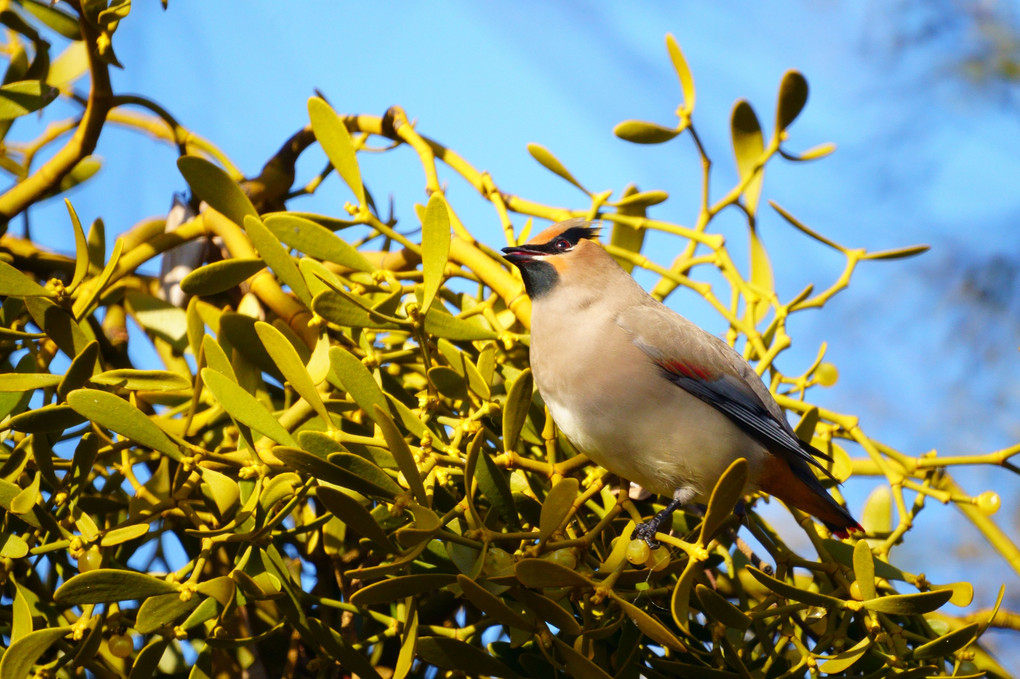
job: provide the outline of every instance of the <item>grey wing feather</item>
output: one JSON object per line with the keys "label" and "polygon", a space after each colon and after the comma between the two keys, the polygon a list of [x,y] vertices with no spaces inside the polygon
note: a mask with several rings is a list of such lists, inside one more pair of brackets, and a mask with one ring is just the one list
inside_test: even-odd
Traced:
{"label": "grey wing feather", "polygon": [[[618,315],[617,324],[630,334],[635,345],[661,368],[664,378],[720,411],[772,453],[781,453],[811,464],[831,475],[813,456],[824,454],[799,439],[787,421],[781,409],[758,375],[732,347],[661,304],[657,303],[631,307]],[[691,366],[710,375],[709,379],[703,379],[692,372],[686,372],[677,366]]]}

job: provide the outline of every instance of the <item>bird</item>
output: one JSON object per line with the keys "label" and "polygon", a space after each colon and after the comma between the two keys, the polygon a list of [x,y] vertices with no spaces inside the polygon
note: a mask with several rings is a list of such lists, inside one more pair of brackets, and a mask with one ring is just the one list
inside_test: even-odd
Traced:
{"label": "bird", "polygon": [[631,539],[643,539],[654,547],[657,528],[681,506],[706,502],[718,480],[735,459],[745,458],[749,467],[744,495],[761,490],[819,519],[836,537],[847,538],[849,532],[863,530],[850,513],[830,496],[811,468],[830,474],[815,457],[829,457],[798,438],[771,392],[751,366],[734,348],[652,297],[597,241],[599,228],[585,219],[570,219],[547,228],[525,244],[503,248],[504,258],[518,269],[531,302],[530,362],[535,384],[556,426],[577,449],[606,470],[671,500],[661,512],[636,527]]}

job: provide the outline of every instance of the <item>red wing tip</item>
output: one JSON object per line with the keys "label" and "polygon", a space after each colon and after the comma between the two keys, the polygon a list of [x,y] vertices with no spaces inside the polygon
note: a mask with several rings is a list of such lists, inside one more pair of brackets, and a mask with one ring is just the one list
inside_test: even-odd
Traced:
{"label": "red wing tip", "polygon": [[855,522],[854,524],[846,526],[846,527],[834,530],[833,535],[840,539],[847,539],[850,533],[863,533],[865,532],[863,528],[860,524]]}
{"label": "red wing tip", "polygon": [[706,381],[709,381],[713,378],[709,371],[697,365],[692,364],[677,360],[667,360],[659,363],[665,370],[679,376]]}

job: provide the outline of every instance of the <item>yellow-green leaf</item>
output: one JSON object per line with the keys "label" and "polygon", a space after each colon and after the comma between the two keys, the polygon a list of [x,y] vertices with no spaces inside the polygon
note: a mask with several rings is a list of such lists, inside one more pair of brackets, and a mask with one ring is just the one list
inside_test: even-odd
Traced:
{"label": "yellow-green leaf", "polygon": [[425,209],[422,221],[422,253],[424,292],[421,308],[422,313],[427,313],[444,279],[451,241],[449,207],[441,193],[436,192],[432,194]]}
{"label": "yellow-green leaf", "polygon": [[900,615],[915,615],[929,613],[939,608],[951,599],[953,593],[950,589],[917,593],[886,596],[864,601],[863,606],[870,611],[884,613]]}
{"label": "yellow-green leaf", "polygon": [[285,244],[321,261],[332,262],[356,271],[372,272],[377,268],[362,256],[358,250],[328,229],[314,221],[288,213],[275,213],[264,218],[264,225]]}
{"label": "yellow-green leaf", "polygon": [[0,259],[0,296],[27,297],[52,297],[54,293],[41,286],[13,266]]}
{"label": "yellow-green leaf", "polygon": [[968,606],[972,603],[974,595],[974,588],[972,584],[968,582],[958,582],[941,585],[932,585],[931,590],[948,590],[952,592],[952,596],[949,601],[952,604],[959,607],[964,607]]}
{"label": "yellow-green leaf", "polygon": [[360,206],[366,206],[366,196],[353,142],[344,122],[328,104],[320,98],[314,97],[308,100],[308,111],[312,129],[315,136],[335,169],[354,194]]}
{"label": "yellow-green leaf", "polygon": [[867,541],[861,540],[856,543],[854,550],[853,559],[855,577],[863,599],[874,599],[877,595],[875,580],[875,566],[872,553]]}
{"label": "yellow-green leaf", "polygon": [[73,359],[57,388],[58,395],[63,399],[73,390],[83,387],[96,371],[100,349],[98,341],[92,340]]}
{"label": "yellow-green leaf", "polygon": [[44,388],[57,386],[62,379],[62,375],[55,375],[47,373],[0,373],[0,392],[24,392]]}
{"label": "yellow-green leaf", "polygon": [[0,660],[0,675],[6,679],[27,679],[32,673],[32,668],[36,662],[55,642],[71,633],[72,628],[68,626],[45,628],[31,632],[11,643]]}
{"label": "yellow-green leaf", "polygon": [[872,260],[883,260],[909,258],[927,252],[931,247],[927,245],[916,245],[903,248],[870,253],[864,256],[863,259]]}
{"label": "yellow-green leaf", "polygon": [[224,170],[204,158],[196,156],[181,156],[177,162],[178,168],[194,194],[200,199],[238,225],[243,226],[245,216],[257,218],[258,214],[251,202],[236,181],[229,176]]}
{"label": "yellow-green leaf", "polygon": [[543,166],[558,176],[564,179],[586,193],[589,193],[574,177],[566,168],[548,149],[541,145],[536,143],[528,143],[527,148],[530,154]]}
{"label": "yellow-green leaf", "polygon": [[[532,611],[540,619],[558,628],[560,632],[568,636],[578,636],[581,632],[581,628],[573,614],[547,597],[527,589],[521,588],[515,588],[511,590],[513,598],[525,605],[526,609]],[[551,562],[539,559],[535,559],[531,561],[537,561],[547,564]],[[570,572],[568,568],[558,567],[562,570]],[[587,586],[594,587],[594,583],[586,583]],[[536,570],[542,567],[538,566]]]}
{"label": "yellow-green leaf", "polygon": [[100,541],[101,547],[110,547],[125,543],[138,538],[149,532],[149,523],[139,523],[124,526],[112,529],[105,532]]}
{"label": "yellow-green leaf", "polygon": [[467,382],[464,376],[452,369],[445,366],[436,366],[429,369],[427,373],[429,381],[434,384],[440,395],[453,400],[464,400],[468,398]]}
{"label": "yellow-green leaf", "polygon": [[810,406],[802,415],[794,429],[795,433],[800,440],[810,442],[814,435],[815,430],[819,421],[819,409],[815,406]]}
{"label": "yellow-green leaf", "polygon": [[636,524],[633,520],[629,520],[618,537],[613,540],[611,552],[600,565],[598,569],[599,573],[606,574],[612,573],[623,561],[626,557],[627,548],[631,541],[631,535],[632,535]]}
{"label": "yellow-green leaf", "polygon": [[479,317],[473,317],[469,319],[456,318],[440,306],[434,306],[425,317],[425,331],[432,335],[456,341],[467,341],[495,339],[499,336],[489,328],[482,325]]}
{"label": "yellow-green leaf", "polygon": [[688,114],[694,110],[696,98],[696,93],[692,74],[685,58],[676,40],[673,35],[668,33],[666,37],[667,48],[673,65],[681,84],[683,95],[683,100],[682,107]]}
{"label": "yellow-green leaf", "polygon": [[660,645],[682,652],[687,650],[685,645],[681,642],[679,638],[652,616],[636,606],[618,596],[614,591],[609,594],[613,599],[634,622],[645,635]]}
{"label": "yellow-green leaf", "polygon": [[154,636],[138,653],[134,658],[132,663],[131,672],[128,679],[147,679],[155,675],[159,662],[162,658],[168,644],[168,640],[159,636]]}
{"label": "yellow-green leaf", "polygon": [[470,578],[460,573],[457,577],[457,584],[461,587],[464,597],[477,607],[480,611],[506,625],[529,631],[535,630],[535,625],[505,604],[500,598],[494,595]]}
{"label": "yellow-green leaf", "polygon": [[137,408],[125,400],[109,393],[93,389],[83,388],[70,392],[67,397],[67,403],[79,414],[97,424],[149,448],[153,449],[179,461],[181,457],[181,453],[171,439]]}
{"label": "yellow-green leaf", "polygon": [[81,40],[70,44],[52,61],[45,79],[47,84],[59,89],[67,87],[78,80],[87,73],[89,64],[88,55],[88,45]]}
{"label": "yellow-green leaf", "polygon": [[343,328],[400,329],[405,326],[410,326],[409,322],[403,323],[367,308],[355,301],[349,296],[335,290],[329,289],[316,294],[312,301],[311,307],[314,312],[332,324]]}
{"label": "yellow-green leaf", "polygon": [[364,364],[358,358],[342,347],[334,346],[329,349],[329,358],[334,374],[357,405],[370,416],[374,413],[374,407],[378,406],[388,415],[392,415],[386,398],[372,374]]}
{"label": "yellow-green leaf", "polygon": [[201,375],[203,381],[227,413],[239,422],[283,445],[293,447],[297,445],[291,435],[279,422],[276,416],[268,411],[257,399],[228,377],[217,371],[210,368],[202,368]]}
{"label": "yellow-green leaf", "polygon": [[98,276],[89,282],[89,288],[85,295],[74,302],[74,313],[77,313],[79,318],[84,318],[89,311],[102,294],[106,292],[106,285],[116,268],[124,248],[123,239],[117,239],[113,244],[113,250],[110,254],[110,258]]}
{"label": "yellow-green leaf", "polygon": [[63,404],[52,404],[38,408],[33,408],[20,413],[9,420],[8,425],[15,430],[31,433],[52,432],[59,432],[78,425],[84,422],[84,418],[67,405]]}
{"label": "yellow-green leaf", "polygon": [[259,259],[228,259],[207,264],[192,271],[183,278],[180,283],[181,290],[189,295],[206,296],[217,294],[233,288],[265,268],[266,263]]}
{"label": "yellow-green leaf", "polygon": [[354,593],[350,599],[351,603],[357,606],[369,606],[389,603],[412,595],[438,590],[456,582],[456,575],[441,573],[429,573],[400,576],[387,579],[365,586]]}
{"label": "yellow-green leaf", "polygon": [[784,157],[796,161],[809,161],[823,158],[833,153],[837,149],[836,144],[830,142],[826,142],[811,148],[798,155],[795,155],[788,152],[783,153]]}
{"label": "yellow-green leaf", "polygon": [[793,585],[768,575],[755,567],[747,566],[748,573],[770,590],[791,600],[832,610],[843,608],[845,602],[835,597],[801,589]]}
{"label": "yellow-green leaf", "polygon": [[971,623],[915,648],[912,657],[917,660],[933,658],[948,657],[971,642],[979,635],[980,623]]}
{"label": "yellow-green leaf", "polygon": [[[351,489],[367,496],[390,499],[403,491],[396,483],[376,466],[363,458],[356,458],[361,464],[357,466],[349,464],[342,466],[300,449],[288,447],[277,447],[272,453],[291,468],[331,484]],[[348,455],[348,458],[356,457]]]}
{"label": "yellow-green leaf", "polygon": [[391,497],[404,494],[405,490],[399,486],[393,478],[379,467],[372,459],[342,451],[328,454],[328,461],[332,464],[383,490],[387,496]]}
{"label": "yellow-green leaf", "polygon": [[15,559],[19,559],[25,557],[29,551],[29,545],[23,538],[5,531],[0,531],[0,558]]}
{"label": "yellow-green leaf", "polygon": [[576,499],[579,488],[579,481],[574,478],[563,478],[551,488],[542,504],[539,526],[540,540],[546,540],[560,527],[567,515],[571,510]]}
{"label": "yellow-green leaf", "polygon": [[768,293],[774,291],[774,279],[771,261],[756,229],[752,229],[749,234],[751,267],[751,282],[763,294],[754,306],[753,323],[757,324],[767,313],[771,302]]}
{"label": "yellow-green leaf", "polygon": [[699,540],[699,544],[706,545],[712,539],[722,524],[731,516],[734,507],[743,494],[748,472],[747,459],[739,458],[730,465],[717,482],[709,501],[702,524]]}
{"label": "yellow-green leaf", "polygon": [[202,353],[205,359],[205,365],[214,370],[226,376],[236,382],[237,378],[232,365],[223,348],[211,335],[205,335],[202,339]]}
{"label": "yellow-green leaf", "polygon": [[795,70],[788,70],[783,76],[780,87],[777,106],[776,123],[777,134],[783,132],[796,118],[803,109],[808,97],[808,84],[804,77]]}
{"label": "yellow-green leaf", "polygon": [[519,676],[498,659],[476,646],[450,637],[430,636],[418,638],[417,654],[425,662],[446,669],[455,670],[471,677],[488,676],[509,679],[515,679]]}
{"label": "yellow-green leaf", "polygon": [[[129,308],[135,319],[142,327],[168,341],[177,349],[181,351],[185,348],[187,340],[187,316],[186,311],[150,294],[134,291],[128,291],[125,297],[128,303]],[[122,240],[118,239],[118,244],[122,244]]]}
{"label": "yellow-green leaf", "polygon": [[270,324],[259,321],[255,323],[255,329],[266,350],[286,379],[297,393],[308,403],[323,420],[327,426],[332,427],[332,420],[311,377],[293,344],[278,330]]}
{"label": "yellow-green leaf", "polygon": [[873,642],[870,638],[866,637],[851,648],[832,656],[824,662],[819,665],[819,669],[826,674],[838,674],[844,672],[859,660],[870,647]]}
{"label": "yellow-green leaf", "polygon": [[65,199],[65,204],[68,210],[74,231],[76,247],[75,254],[75,267],[71,282],[67,287],[69,291],[74,291],[82,281],[87,273],[89,267],[88,244],[85,234],[77,214],[69,200]]}
{"label": "yellow-green leaf", "polygon": [[17,515],[24,515],[31,511],[41,497],[40,492],[41,473],[36,472],[31,483],[15,495],[11,501],[10,506],[10,513]]}
{"label": "yellow-green leaf", "polygon": [[26,80],[0,85],[0,121],[8,121],[43,108],[55,99],[59,93],[57,89],[38,80]]}
{"label": "yellow-green leaf", "polygon": [[429,502],[421,475],[409,446],[397,427],[389,413],[377,404],[373,404],[373,410],[370,414],[380,428],[386,441],[387,445],[416,500],[421,504],[427,506]]}
{"label": "yellow-green leaf", "polygon": [[408,617],[404,624],[400,649],[391,679],[405,679],[410,672],[415,659],[418,636],[418,619],[417,608],[411,606]]}
{"label": "yellow-green leaf", "polygon": [[312,299],[311,294],[297,265],[280,242],[257,217],[246,215],[243,222],[244,227],[257,251],[284,284],[288,286],[305,306],[310,306]]}
{"label": "yellow-green leaf", "polygon": [[764,141],[760,124],[750,104],[745,100],[740,100],[735,104],[731,117],[731,132],[738,173],[742,182],[748,182],[743,193],[745,206],[750,214],[754,215],[757,210],[764,175],[760,165],[763,161]]}
{"label": "yellow-green leaf", "polygon": [[104,568],[74,575],[58,588],[54,594],[54,602],[60,605],[104,604],[128,600],[139,600],[163,594],[179,593],[180,585],[145,574],[127,570]]}
{"label": "yellow-green leaf", "polygon": [[61,179],[57,187],[53,191],[51,195],[57,195],[73,188],[83,183],[96,174],[102,168],[102,161],[93,156],[87,156],[78,162],[72,169],[72,170]]}
{"label": "yellow-green leaf", "polygon": [[201,597],[191,596],[183,599],[179,594],[170,593],[150,597],[141,603],[136,614],[136,621],[133,626],[140,634],[150,634],[165,626],[171,625],[195,609],[204,601]]}
{"label": "yellow-green leaf", "polygon": [[[669,194],[665,191],[660,190],[644,191],[638,192],[633,185],[629,185],[622,198],[615,202],[616,208],[645,208],[665,202],[669,198]],[[614,230],[620,226],[620,224],[616,224]],[[628,212],[626,214],[632,214]]]}
{"label": "yellow-green leaf", "polygon": [[356,500],[340,490],[327,486],[319,486],[316,490],[316,496],[331,513],[360,534],[371,541],[385,553],[392,553],[396,550],[391,540],[364,506]]}
{"label": "yellow-green leaf", "polygon": [[596,584],[578,572],[558,563],[544,559],[536,558],[523,559],[516,564],[514,571],[517,578],[525,586],[536,589],[563,587],[574,587],[593,588]]}
{"label": "yellow-green leaf", "polygon": [[[835,560],[847,566],[854,567],[854,554],[856,547],[840,540],[830,539],[824,542],[826,550]],[[875,575],[880,578],[892,580],[906,581],[909,576],[885,561],[873,557]]]}
{"label": "yellow-green leaf", "polygon": [[567,671],[567,676],[576,678],[581,677],[585,679],[612,679],[612,675],[608,674],[604,669],[580,653],[568,644],[553,636],[551,638]]}
{"label": "yellow-green leaf", "polygon": [[[646,229],[614,221],[610,237],[610,246],[632,253],[640,253],[644,243],[646,233]],[[624,189],[621,200],[616,203],[619,215],[635,217],[646,217],[649,203],[638,202],[631,199],[642,195],[634,184],[630,184]],[[634,262],[626,259],[618,259],[618,263],[629,273],[633,272]],[[653,194],[665,192],[649,192]]]}
{"label": "yellow-green leaf", "polygon": [[33,612],[38,602],[38,597],[32,590],[24,587],[9,575],[9,580],[15,585],[15,594],[10,613],[11,623],[9,629],[10,639],[12,643],[32,632],[34,627],[33,620]]}
{"label": "yellow-green leaf", "polygon": [[492,457],[479,447],[474,472],[476,481],[479,489],[497,511],[511,530],[520,530],[519,514],[511,490],[504,471],[497,466]]}
{"label": "yellow-green leaf", "polygon": [[671,140],[681,133],[682,129],[670,128],[651,122],[635,120],[626,120],[616,125],[613,130],[614,135],[629,142],[640,144],[660,144]]}
{"label": "yellow-green leaf", "polygon": [[25,297],[25,306],[38,326],[42,328],[48,337],[69,357],[77,356],[95,336],[87,323],[79,323],[66,311],[44,297]]}
{"label": "yellow-green leaf", "polygon": [[115,369],[103,372],[93,376],[89,380],[94,384],[117,387],[128,390],[163,391],[175,391],[191,389],[191,381],[178,373],[162,370]]}
{"label": "yellow-green leaf", "polygon": [[[212,500],[220,517],[228,517],[240,502],[240,487],[234,479],[224,474],[208,468],[201,468],[203,491],[207,498]],[[274,478],[280,478],[280,474]]]}
{"label": "yellow-green leaf", "polygon": [[41,22],[62,36],[70,40],[81,41],[81,29],[77,18],[53,5],[35,0],[21,0],[20,5]]}
{"label": "yellow-green leaf", "polygon": [[869,495],[865,502],[861,515],[861,524],[867,533],[881,536],[888,533],[892,530],[892,496],[888,486],[879,484]]}
{"label": "yellow-green leaf", "polygon": [[503,409],[502,418],[503,445],[504,451],[510,452],[515,450],[532,402],[533,388],[533,377],[529,367],[517,377],[511,386]]}
{"label": "yellow-green leaf", "polygon": [[708,616],[730,628],[745,630],[750,626],[752,621],[745,613],[735,606],[714,590],[699,584],[694,588],[698,599],[701,603],[703,612]]}

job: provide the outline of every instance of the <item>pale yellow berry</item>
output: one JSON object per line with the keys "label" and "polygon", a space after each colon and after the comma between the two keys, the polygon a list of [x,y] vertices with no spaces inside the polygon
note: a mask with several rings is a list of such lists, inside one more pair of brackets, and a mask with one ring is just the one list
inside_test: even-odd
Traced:
{"label": "pale yellow berry", "polygon": [[513,558],[508,552],[500,548],[490,548],[487,552],[485,557],[484,570],[486,574],[493,575],[507,570],[511,568],[513,564]]}
{"label": "pale yellow berry", "polygon": [[556,563],[568,569],[572,570],[576,568],[577,564],[577,556],[569,549],[560,549],[542,557],[551,562]]}
{"label": "pale yellow berry", "polygon": [[991,491],[985,491],[975,498],[976,504],[979,510],[986,515],[990,516],[995,514],[999,509],[1001,505],[1001,499],[997,492]]}
{"label": "pale yellow berry", "polygon": [[850,586],[850,596],[854,599],[859,601],[864,599],[863,598],[860,586],[858,581],[853,581]]}
{"label": "pale yellow berry", "polygon": [[102,554],[97,546],[93,545],[88,549],[80,553],[77,558],[78,564],[78,568],[80,572],[86,572],[100,568],[102,559]]}
{"label": "pale yellow berry", "polygon": [[120,658],[128,658],[134,650],[134,646],[131,637],[126,635],[115,635],[107,641],[109,652],[114,656]]}
{"label": "pale yellow berry", "polygon": [[670,564],[671,558],[669,550],[665,547],[660,546],[656,550],[651,551],[645,565],[653,571],[659,571],[664,569]]}
{"label": "pale yellow berry", "polygon": [[641,539],[632,539],[628,545],[626,551],[626,558],[633,564],[637,566],[644,565],[648,560],[651,554],[651,550],[647,543]]}
{"label": "pale yellow berry", "polygon": [[839,376],[839,372],[835,365],[827,362],[822,362],[815,371],[815,377],[818,384],[824,387],[831,387],[837,383]]}

